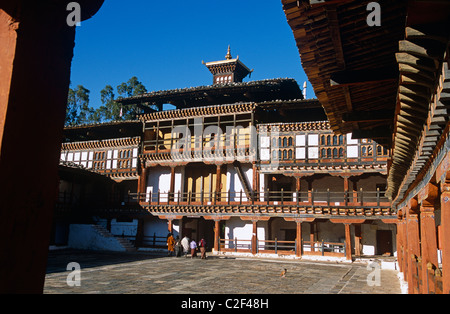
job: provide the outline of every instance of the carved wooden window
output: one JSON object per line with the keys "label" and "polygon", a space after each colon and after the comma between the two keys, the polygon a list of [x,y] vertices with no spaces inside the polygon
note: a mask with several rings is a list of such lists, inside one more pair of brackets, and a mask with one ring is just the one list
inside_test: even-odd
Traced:
{"label": "carved wooden window", "polygon": [[377,156],[388,156],[389,154],[388,149],[380,145],[377,145]]}

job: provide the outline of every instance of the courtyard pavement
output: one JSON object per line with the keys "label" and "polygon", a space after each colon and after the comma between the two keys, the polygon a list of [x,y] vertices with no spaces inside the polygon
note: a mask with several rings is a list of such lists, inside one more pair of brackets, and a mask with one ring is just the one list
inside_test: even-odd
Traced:
{"label": "courtyard pavement", "polygon": [[[278,259],[219,257],[209,256],[204,260],[199,258],[169,257],[162,254],[135,252],[137,253],[90,252],[66,250],[50,252],[44,289],[44,294],[213,294],[243,294],[250,295],[261,294],[265,295],[278,294],[400,294],[401,290],[396,271],[368,269],[367,265],[359,264],[305,261]],[[80,271],[76,268],[68,268],[68,264],[74,262],[80,267]],[[284,269],[288,271],[283,278],[281,274]]]}

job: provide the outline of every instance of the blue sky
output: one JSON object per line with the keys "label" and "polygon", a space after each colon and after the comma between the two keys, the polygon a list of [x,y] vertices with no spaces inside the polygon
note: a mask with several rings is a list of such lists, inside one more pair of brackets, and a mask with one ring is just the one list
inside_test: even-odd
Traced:
{"label": "blue sky", "polygon": [[[212,76],[202,62],[223,60],[230,44],[233,57],[239,56],[242,62],[255,71],[250,78],[246,77],[245,81],[287,77],[296,79],[301,87],[307,79],[303,70],[293,34],[286,20],[282,7],[281,0],[192,0],[188,1],[176,0],[171,1],[135,0],[122,1],[118,0],[106,0],[103,6],[94,18],[83,22],[81,27],[77,27],[75,54],[72,65],[71,87],[82,85],[91,91],[91,106],[96,107],[100,105],[100,91],[108,84],[115,87],[135,75],[151,91],[199,86],[212,84]],[[312,97],[312,87],[308,82],[309,93]]]}

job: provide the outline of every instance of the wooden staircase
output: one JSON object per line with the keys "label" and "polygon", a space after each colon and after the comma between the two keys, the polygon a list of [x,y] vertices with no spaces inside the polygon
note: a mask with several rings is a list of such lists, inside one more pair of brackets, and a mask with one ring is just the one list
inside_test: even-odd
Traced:
{"label": "wooden staircase", "polygon": [[242,170],[241,164],[239,161],[235,161],[233,164],[233,165],[243,187],[248,200],[253,200],[253,196],[254,194],[250,184],[245,174]]}

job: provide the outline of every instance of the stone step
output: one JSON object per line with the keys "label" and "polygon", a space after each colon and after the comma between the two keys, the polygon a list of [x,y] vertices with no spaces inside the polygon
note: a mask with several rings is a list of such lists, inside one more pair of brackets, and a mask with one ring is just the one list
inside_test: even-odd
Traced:
{"label": "stone step", "polygon": [[134,245],[127,239],[119,236],[115,236],[108,231],[107,229],[100,225],[93,225],[93,228],[104,237],[108,238],[113,237],[115,238],[126,251],[131,252],[136,251],[136,249]]}

